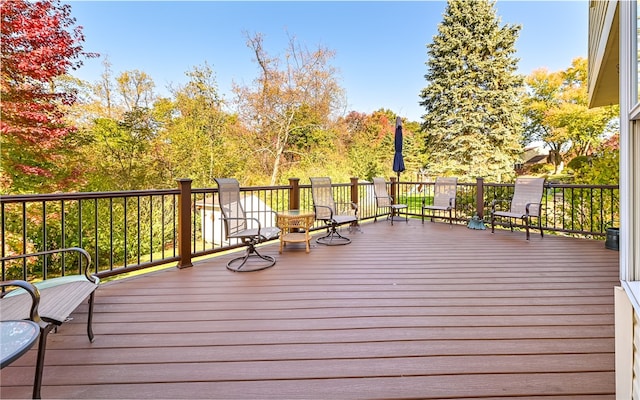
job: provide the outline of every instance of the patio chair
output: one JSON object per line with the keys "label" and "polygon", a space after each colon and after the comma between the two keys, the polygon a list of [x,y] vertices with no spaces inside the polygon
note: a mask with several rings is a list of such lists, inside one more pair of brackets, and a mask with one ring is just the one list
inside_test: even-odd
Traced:
{"label": "patio chair", "polygon": [[[387,219],[391,219],[391,224],[393,226],[394,216],[399,215],[399,211],[403,209],[407,209],[407,204],[394,204],[392,198],[387,191],[387,185],[385,179],[380,177],[374,177],[373,179],[375,200],[377,209],[384,209],[387,214]],[[408,222],[408,215],[405,210],[405,222]],[[374,220],[377,222],[377,215]]]}
{"label": "patio chair", "polygon": [[425,214],[425,210],[430,210],[433,212],[429,216],[431,217],[431,221],[433,221],[434,217],[439,217],[435,212],[437,211],[442,212],[448,212],[449,216],[449,223],[452,224],[453,218],[452,214],[455,210],[456,205],[457,177],[437,177],[435,183],[434,189],[433,204],[426,205],[426,196],[422,201],[422,223],[424,223]]}
{"label": "patio chair", "polygon": [[[269,227],[263,226],[258,218],[251,217],[247,215],[258,213],[273,214],[271,219],[275,218],[276,213],[269,210],[250,211],[245,212],[240,196],[240,189],[238,181],[233,178],[214,178],[219,188],[219,202],[227,239],[239,239],[247,246],[245,254],[230,260],[227,264],[228,269],[235,272],[247,272],[265,269],[273,266],[277,262],[274,256],[260,254],[256,248],[257,244],[279,238],[280,229],[276,227]],[[252,258],[256,257],[267,262],[260,262],[245,269],[245,264]]]}
{"label": "patio chair", "polygon": [[[497,199],[492,202],[491,207],[491,230],[494,234],[495,217],[508,218],[511,231],[513,231],[513,219],[518,218],[522,219],[526,232],[526,239],[529,240],[530,235],[529,231],[532,217],[537,218],[538,225],[537,227],[540,231],[541,237],[543,237],[543,231],[541,225],[541,201],[544,188],[545,178],[532,178],[518,177],[515,182],[514,193],[511,200],[503,200]],[[496,209],[497,205],[508,201],[509,207],[507,211],[501,211]]]}
{"label": "patio chair", "polygon": [[312,198],[315,215],[316,220],[323,221],[327,226],[327,234],[316,239],[316,243],[327,245],[345,245],[351,243],[351,239],[340,234],[337,229],[341,225],[348,224],[355,225],[358,221],[357,213],[358,209],[357,204],[350,202],[335,203],[330,177],[310,177],[312,192]]}

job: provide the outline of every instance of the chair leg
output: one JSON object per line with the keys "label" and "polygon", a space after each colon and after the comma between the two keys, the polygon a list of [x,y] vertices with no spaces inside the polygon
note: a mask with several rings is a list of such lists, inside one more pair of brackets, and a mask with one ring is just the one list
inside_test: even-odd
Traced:
{"label": "chair leg", "polygon": [[525,215],[525,216],[523,219],[524,225],[525,223],[526,236],[526,240],[529,240],[530,236],[529,223],[529,217]]}
{"label": "chair leg", "polygon": [[[260,254],[255,247],[255,242],[249,242],[247,249],[244,256],[238,257],[231,260],[227,264],[227,269],[236,272],[248,272],[257,271],[269,268],[275,265],[276,261],[275,257],[271,256],[265,255]],[[257,257],[268,262],[267,264],[261,264],[252,268],[243,268],[247,262],[251,257]]]}
{"label": "chair leg", "polygon": [[495,217],[493,213],[491,215],[491,233],[494,233],[494,231]]}
{"label": "chair leg", "polygon": [[351,239],[343,236],[337,231],[337,225],[333,225],[328,229],[328,233],[324,236],[316,238],[316,243],[330,246],[337,245],[345,245],[351,243]]}
{"label": "chair leg", "polygon": [[93,309],[94,307],[94,292],[93,291],[89,297],[88,305],[89,303],[88,317],[87,328],[87,332],[90,342],[94,343],[94,334],[92,330]]}
{"label": "chair leg", "polygon": [[46,348],[46,343],[48,334],[54,327],[54,325],[48,322],[45,327],[40,329],[40,335],[39,339],[37,356],[35,376],[34,377],[33,391],[32,398],[35,399],[41,399],[41,388],[43,372],[44,364],[44,360]]}

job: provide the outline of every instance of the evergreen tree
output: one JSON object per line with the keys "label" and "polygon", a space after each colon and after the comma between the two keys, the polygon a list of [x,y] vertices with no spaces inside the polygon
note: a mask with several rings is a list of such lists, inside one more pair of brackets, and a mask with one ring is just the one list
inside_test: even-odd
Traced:
{"label": "evergreen tree", "polygon": [[513,25],[499,26],[500,21],[496,14],[494,1],[449,0],[436,36],[428,47],[428,71],[425,77],[427,85],[421,92],[421,105],[425,107],[422,126],[427,156],[426,172],[431,175],[454,175],[464,179],[472,179],[479,176],[492,181],[504,181],[514,176],[514,165],[521,152],[520,140],[523,122],[519,102],[520,93],[523,87],[523,77],[516,73],[518,59],[513,56],[516,50],[514,45],[521,26]]}

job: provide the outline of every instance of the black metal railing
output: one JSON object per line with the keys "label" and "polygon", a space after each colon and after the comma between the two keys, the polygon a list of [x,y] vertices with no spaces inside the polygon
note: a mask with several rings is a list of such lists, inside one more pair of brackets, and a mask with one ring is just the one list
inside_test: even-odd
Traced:
{"label": "black metal railing", "polygon": [[[216,188],[192,189],[190,179],[178,180],[178,189],[112,192],[2,196],[0,200],[1,256],[69,247],[83,247],[92,255],[92,271],[102,278],[174,263],[180,268],[192,265],[192,259],[239,247],[242,243],[226,239],[218,208]],[[543,198],[542,225],[544,230],[561,234],[603,239],[607,228],[619,226],[619,193],[617,185],[574,185],[546,183]],[[291,178],[288,185],[242,188],[246,208],[256,211],[280,211],[290,209],[314,210],[310,185],[300,185],[298,178]],[[455,223],[464,224],[474,215],[486,219],[490,214],[490,202],[497,198],[509,198],[513,192],[513,184],[486,183],[480,178],[475,182],[458,183],[455,217]],[[38,280],[65,275],[64,259],[50,258],[2,263],[2,280],[15,279]],[[335,201],[357,203],[359,219],[366,220],[382,216],[375,205],[372,184],[353,177],[349,183],[334,184]],[[433,197],[434,182],[398,182],[391,177],[389,191],[398,203],[408,204],[407,212],[414,217],[421,216],[422,199]],[[312,229],[323,229],[323,225],[317,224]],[[263,221],[273,225],[275,219]]]}
{"label": "black metal railing", "polygon": [[[541,225],[545,231],[586,237],[601,238],[606,235],[606,228],[619,227],[619,192],[618,185],[581,185],[547,182],[544,186],[542,202]],[[459,223],[467,223],[472,216],[477,215],[487,221],[490,215],[492,201],[498,199],[508,199],[513,196],[514,184],[487,183],[480,178],[474,183],[458,183],[456,200],[455,221]],[[433,198],[434,182],[399,182],[401,196],[398,202],[408,204],[408,212],[415,216],[421,215],[421,203],[416,198]]]}

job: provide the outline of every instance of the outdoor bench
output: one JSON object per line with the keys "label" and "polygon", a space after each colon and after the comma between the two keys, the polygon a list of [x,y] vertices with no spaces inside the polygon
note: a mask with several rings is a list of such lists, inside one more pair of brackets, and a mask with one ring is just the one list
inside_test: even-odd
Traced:
{"label": "outdoor bench", "polygon": [[[37,323],[40,328],[40,336],[38,342],[38,349],[33,391],[33,398],[40,398],[40,391],[47,336],[51,330],[58,327],[68,320],[70,315],[85,299],[89,299],[89,306],[87,326],[87,335],[92,343],[94,336],[92,329],[94,294],[99,284],[99,278],[90,274],[91,257],[85,250],[77,247],[4,257],[0,258],[4,268],[7,261],[46,256],[57,253],[78,253],[78,262],[80,266],[80,274],[58,277],[34,283],[30,283],[23,280],[1,281],[2,295],[0,299],[0,321],[29,319]],[[14,290],[6,291],[6,287],[18,287]]]}

